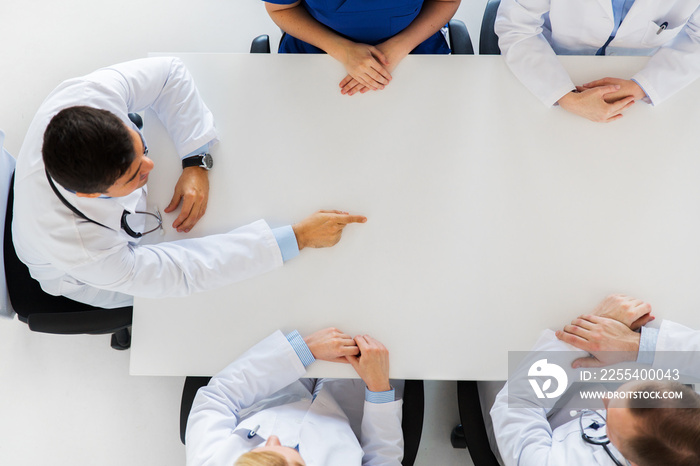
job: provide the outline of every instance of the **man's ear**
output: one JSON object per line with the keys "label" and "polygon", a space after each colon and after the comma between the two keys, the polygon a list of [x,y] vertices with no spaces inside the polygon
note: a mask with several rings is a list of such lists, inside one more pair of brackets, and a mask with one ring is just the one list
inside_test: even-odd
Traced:
{"label": "man's ear", "polygon": [[89,198],[95,198],[100,196],[102,194],[98,193],[90,193],[88,194],[84,193],[76,192],[76,194],[78,197]]}

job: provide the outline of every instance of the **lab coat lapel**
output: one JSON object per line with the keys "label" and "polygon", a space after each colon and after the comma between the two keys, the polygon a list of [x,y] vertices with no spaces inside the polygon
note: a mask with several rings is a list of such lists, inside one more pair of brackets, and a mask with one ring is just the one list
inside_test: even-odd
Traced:
{"label": "lab coat lapel", "polygon": [[603,9],[605,13],[610,19],[612,21],[614,21],[614,16],[612,4],[612,0],[598,0],[599,3]]}
{"label": "lab coat lapel", "polygon": [[287,446],[295,446],[300,443],[300,429],[305,418],[305,414],[309,408],[310,402],[308,398],[296,402],[273,407],[262,410],[251,416],[241,421],[236,428],[237,433],[248,435],[251,431],[255,431],[257,437],[263,440],[263,443],[272,435],[279,437],[281,444]]}
{"label": "lab coat lapel", "polygon": [[301,428],[299,450],[307,465],[341,466],[358,465],[362,464],[363,451],[356,437],[351,428],[347,417],[328,390],[321,390],[316,397],[307,414]]}

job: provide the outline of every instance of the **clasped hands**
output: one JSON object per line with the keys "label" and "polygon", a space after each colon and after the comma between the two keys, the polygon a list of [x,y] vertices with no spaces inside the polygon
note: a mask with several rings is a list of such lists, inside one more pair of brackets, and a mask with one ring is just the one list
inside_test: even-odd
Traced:
{"label": "clasped hands", "polygon": [[314,358],[331,362],[350,363],[370,391],[376,392],[387,391],[391,389],[389,378],[389,352],[383,344],[368,335],[359,335],[353,338],[335,328],[328,328],[316,332],[304,338]]}
{"label": "clasped hands", "polygon": [[641,87],[634,81],[616,78],[607,77],[602,79],[590,82],[580,86],[576,86],[576,90],[569,93],[558,100],[559,105],[566,110],[584,117],[595,122],[611,122],[623,117],[622,112],[631,106],[638,100],[644,98],[645,94]]}
{"label": "clasped hands", "polygon": [[341,53],[334,57],[344,65],[348,74],[339,84],[342,94],[353,95],[358,92],[365,93],[370,90],[382,90],[392,79],[391,73],[399,63],[407,54],[399,50],[399,46],[392,46],[391,39],[375,46],[348,41],[342,49]]}
{"label": "clasped hands", "polygon": [[557,338],[577,348],[589,352],[590,356],[575,360],[572,364],[572,368],[591,367],[600,367],[627,361],[635,361],[639,350],[640,342],[640,334],[635,331],[655,319],[651,314],[651,305],[643,301],[622,295],[612,295],[607,297],[593,310],[591,314],[583,315],[574,320],[562,330],[556,332]]}

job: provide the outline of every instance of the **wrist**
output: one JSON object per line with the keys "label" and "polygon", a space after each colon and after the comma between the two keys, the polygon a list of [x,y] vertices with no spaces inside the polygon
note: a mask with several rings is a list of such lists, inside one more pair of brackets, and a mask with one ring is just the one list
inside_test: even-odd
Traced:
{"label": "wrist", "polygon": [[303,337],[303,340],[306,345],[308,348],[312,356],[316,359],[318,359],[314,351],[314,349],[312,346],[313,344],[309,336],[305,336],[307,337]]}
{"label": "wrist", "polygon": [[356,43],[341,36],[334,34],[332,38],[328,41],[328,45],[324,48],[322,47],[326,53],[341,63],[345,63],[346,59],[350,52],[348,49]]}
{"label": "wrist", "polygon": [[640,347],[641,338],[641,334],[637,332],[632,332],[634,334],[629,337],[628,350],[625,352],[629,354],[627,360],[635,362],[638,358]]}
{"label": "wrist", "polygon": [[414,45],[403,39],[400,34],[393,37],[380,44],[382,47],[382,51],[392,65],[395,65],[408,55],[418,44]]}
{"label": "wrist", "polygon": [[193,166],[191,167],[187,167],[183,168],[183,173],[202,173],[206,175],[208,175],[208,170],[204,168],[197,166]]}
{"label": "wrist", "polygon": [[566,109],[566,108],[571,106],[578,98],[578,92],[574,90],[572,90],[560,98],[557,102],[561,107]]}
{"label": "wrist", "polygon": [[389,391],[391,390],[391,386],[389,381],[388,379],[385,381],[368,383],[367,385],[367,389],[371,392],[382,392]]}
{"label": "wrist", "polygon": [[298,224],[292,225],[292,229],[296,238],[298,249],[300,251],[306,246],[306,242],[304,237],[303,234],[303,228]]}

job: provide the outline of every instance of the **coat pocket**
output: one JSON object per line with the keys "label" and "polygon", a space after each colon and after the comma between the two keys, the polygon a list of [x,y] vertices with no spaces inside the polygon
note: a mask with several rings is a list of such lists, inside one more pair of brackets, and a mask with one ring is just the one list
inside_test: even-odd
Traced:
{"label": "coat pocket", "polygon": [[669,25],[665,27],[661,26],[668,23],[661,22],[660,24],[654,21],[650,21],[647,27],[647,29],[642,40],[642,46],[649,48],[654,48],[659,47],[674,39],[679,33],[685,25],[685,23],[671,27],[674,25]]}

